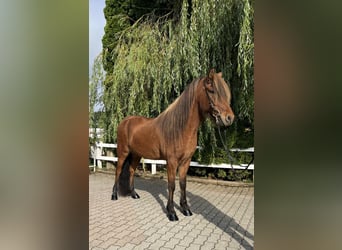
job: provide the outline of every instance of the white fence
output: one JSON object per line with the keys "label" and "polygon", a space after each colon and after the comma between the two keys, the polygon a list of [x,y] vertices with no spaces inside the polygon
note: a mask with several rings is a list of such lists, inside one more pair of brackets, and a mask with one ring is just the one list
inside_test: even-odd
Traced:
{"label": "white fence", "polygon": [[[96,143],[96,146],[92,146],[91,151],[91,158],[94,159],[94,164],[93,168],[95,173],[96,168],[96,164],[99,168],[102,168],[102,162],[100,161],[106,161],[117,162],[118,158],[117,157],[109,156],[103,156],[104,150],[102,149],[106,148],[110,148],[114,149],[117,148],[117,144],[111,144],[105,143],[99,142],[101,143]],[[248,164],[237,165],[225,164],[216,164],[204,165],[194,161],[190,161],[190,166],[197,167],[205,167],[218,168],[231,169],[232,167],[235,169],[245,169],[245,168]],[[166,161],[164,160],[156,160],[146,159],[142,158],[141,163],[146,164],[151,164],[151,172],[152,174],[156,174],[156,168],[157,164],[160,165],[166,165]],[[232,149],[229,151],[234,152],[241,152],[250,153],[254,154],[254,147],[250,148],[244,149]],[[250,164],[248,168],[248,170],[254,170],[254,164]]]}

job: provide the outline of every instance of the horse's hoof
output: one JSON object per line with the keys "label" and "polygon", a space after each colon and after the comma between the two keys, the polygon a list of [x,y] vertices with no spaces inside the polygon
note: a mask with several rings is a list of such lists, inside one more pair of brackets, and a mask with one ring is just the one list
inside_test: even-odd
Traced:
{"label": "horse's hoof", "polygon": [[141,197],[136,193],[135,193],[130,196],[134,199],[138,199]]}
{"label": "horse's hoof", "polygon": [[112,194],[111,199],[112,200],[118,200],[118,198],[117,194]]}
{"label": "horse's hoof", "polygon": [[176,214],[168,214],[168,219],[171,221],[178,221],[179,220]]}
{"label": "horse's hoof", "polygon": [[188,209],[184,210],[181,212],[186,216],[192,216],[192,212]]}

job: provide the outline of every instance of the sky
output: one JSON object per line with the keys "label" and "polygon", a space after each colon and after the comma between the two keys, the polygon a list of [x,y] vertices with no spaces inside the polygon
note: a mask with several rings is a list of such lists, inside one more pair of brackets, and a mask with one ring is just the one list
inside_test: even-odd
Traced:
{"label": "sky", "polygon": [[94,60],[98,54],[102,51],[102,38],[104,34],[105,19],[104,16],[103,10],[105,6],[105,0],[89,0],[89,73],[91,73],[91,70]]}

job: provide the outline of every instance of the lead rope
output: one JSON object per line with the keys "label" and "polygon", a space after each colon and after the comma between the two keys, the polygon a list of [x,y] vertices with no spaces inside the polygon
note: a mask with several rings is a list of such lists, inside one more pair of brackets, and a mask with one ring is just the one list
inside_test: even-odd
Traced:
{"label": "lead rope", "polygon": [[[218,126],[218,130],[221,142],[228,157],[230,161],[230,165],[233,172],[233,175],[235,179],[239,179],[241,178],[237,178],[236,174],[235,169],[233,166],[233,164],[234,162],[241,167],[245,167],[239,163],[234,157],[232,157],[229,151],[229,150],[224,142],[222,137],[221,132],[220,126]],[[247,170],[250,165],[254,160],[254,154],[252,154],[252,158],[250,162],[248,164],[243,170]]]}

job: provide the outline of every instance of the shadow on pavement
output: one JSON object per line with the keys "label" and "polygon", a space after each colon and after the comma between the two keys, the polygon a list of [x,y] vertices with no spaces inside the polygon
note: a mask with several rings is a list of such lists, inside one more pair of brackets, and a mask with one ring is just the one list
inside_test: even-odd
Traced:
{"label": "shadow on pavement", "polygon": [[[223,231],[225,232],[247,249],[253,248],[240,234],[248,238],[253,240],[253,235],[248,232],[247,230],[242,227],[231,217],[227,215],[218,209],[212,204],[203,198],[190,192],[187,189],[187,199],[189,203],[191,211],[195,214],[199,214],[203,216],[208,222],[212,223]],[[159,179],[146,180],[139,178],[135,178],[135,185],[137,189],[143,190],[151,194],[157,201],[161,207],[165,214],[165,219],[167,219],[166,205],[160,197],[160,195],[164,196],[167,201],[168,198],[167,181]],[[175,199],[175,207],[177,214],[181,213],[180,208],[178,204],[180,202]],[[218,221],[212,219],[215,217],[221,219]]]}

